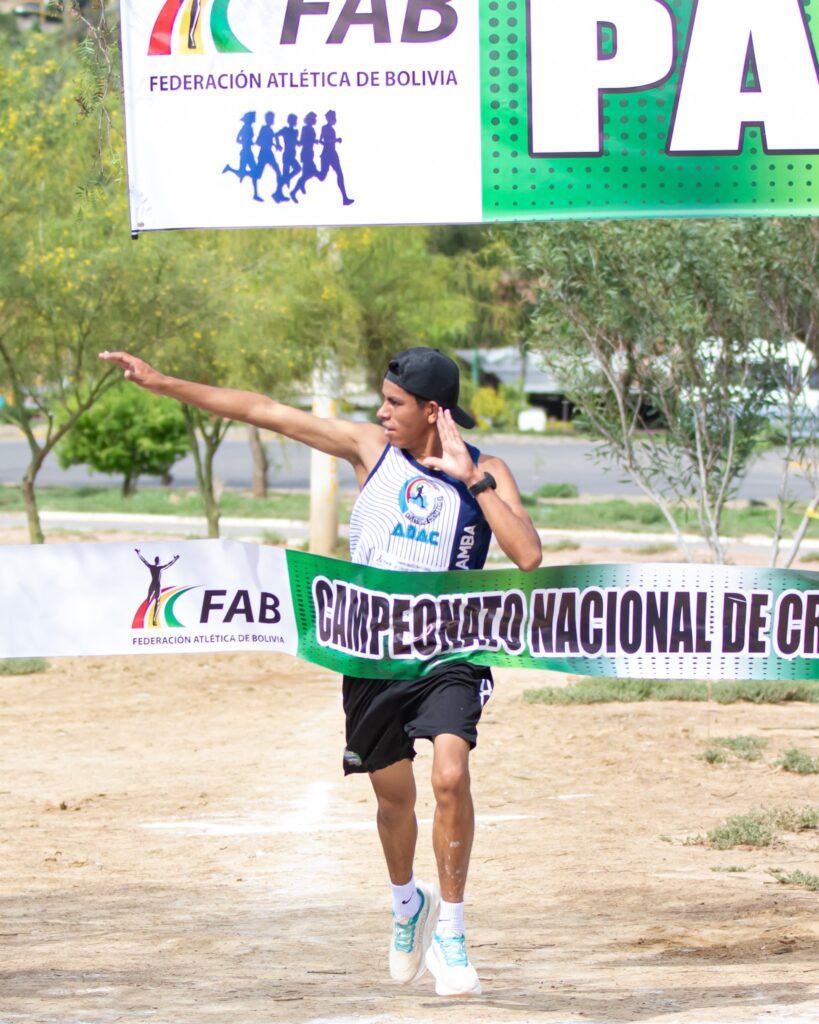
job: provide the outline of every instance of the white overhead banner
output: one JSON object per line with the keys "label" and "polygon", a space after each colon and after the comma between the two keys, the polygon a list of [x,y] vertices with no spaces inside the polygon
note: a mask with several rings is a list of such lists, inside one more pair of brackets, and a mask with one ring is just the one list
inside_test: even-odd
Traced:
{"label": "white overhead banner", "polygon": [[531,219],[664,216],[815,215],[819,197],[819,19],[816,0],[121,0],[127,154],[133,231],[173,228],[482,222]]}
{"label": "white overhead banner", "polygon": [[478,3],[389,0],[362,3],[292,0],[126,0],[121,4],[130,195],[133,231],[178,227],[334,225],[474,221],[481,220],[481,183]]}

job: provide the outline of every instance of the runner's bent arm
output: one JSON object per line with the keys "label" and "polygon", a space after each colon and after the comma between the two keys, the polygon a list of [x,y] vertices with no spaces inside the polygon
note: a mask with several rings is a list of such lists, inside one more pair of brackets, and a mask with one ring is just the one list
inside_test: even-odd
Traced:
{"label": "runner's bent arm", "polygon": [[542,558],[542,543],[530,517],[522,505],[518,489],[510,470],[500,458],[489,456],[481,456],[474,473],[464,481],[468,487],[481,481],[487,471],[496,479],[497,488],[483,491],[475,497],[499,545],[506,555],[523,571],[532,571],[540,565]]}
{"label": "runner's bent arm", "polygon": [[242,421],[272,431],[349,462],[358,470],[370,470],[385,444],[382,429],[374,424],[353,423],[340,419],[324,419],[254,392],[202,384],[162,374],[143,360],[124,352],[103,352],[99,358],[120,366],[126,379],[153,393],[173,398],[185,404],[195,406],[222,418]]}
{"label": "runner's bent arm", "polygon": [[444,471],[465,483],[469,487],[482,481],[487,470],[496,480],[496,489],[487,489],[476,495],[476,500],[499,545],[506,555],[522,570],[531,571],[539,566],[542,558],[542,544],[528,514],[523,507],[513,476],[503,460],[483,454],[475,466],[449,410],[441,410],[437,420],[438,430],[443,450],[441,458],[428,457],[423,460],[427,466]]}

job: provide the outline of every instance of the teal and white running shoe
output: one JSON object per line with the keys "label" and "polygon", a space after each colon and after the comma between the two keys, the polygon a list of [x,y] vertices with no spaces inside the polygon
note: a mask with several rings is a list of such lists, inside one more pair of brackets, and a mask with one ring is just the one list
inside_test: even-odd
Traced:
{"label": "teal and white running shoe", "polygon": [[421,898],[421,905],[417,913],[411,918],[403,920],[393,915],[393,933],[389,956],[389,968],[391,977],[401,984],[408,984],[420,978],[427,970],[425,956],[429,947],[439,911],[440,897],[437,887],[418,882],[416,886]]}
{"label": "teal and white running shoe", "polygon": [[481,993],[481,986],[476,972],[469,960],[464,936],[457,934],[441,934],[436,931],[426,955],[426,965],[435,978],[435,990],[437,995],[448,996],[477,995]]}

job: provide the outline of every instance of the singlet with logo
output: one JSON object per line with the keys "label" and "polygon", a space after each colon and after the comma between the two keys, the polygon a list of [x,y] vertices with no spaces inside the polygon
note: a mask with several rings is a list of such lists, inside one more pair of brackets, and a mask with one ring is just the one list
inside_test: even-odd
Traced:
{"label": "singlet with logo", "polygon": [[[483,568],[491,537],[491,530],[477,502],[464,483],[444,473],[424,467],[403,450],[387,445],[378,462],[366,480],[352,510],[349,527],[351,560],[356,563],[404,571],[427,571]],[[477,463],[480,451],[467,444],[471,458]]]}

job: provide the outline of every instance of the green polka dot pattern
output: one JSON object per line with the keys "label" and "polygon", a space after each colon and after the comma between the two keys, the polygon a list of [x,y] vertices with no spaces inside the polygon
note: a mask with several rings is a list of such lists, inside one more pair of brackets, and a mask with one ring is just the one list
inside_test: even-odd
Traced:
{"label": "green polka dot pattern", "polygon": [[[527,0],[481,0],[483,215],[486,221],[538,219],[685,216],[814,215],[819,212],[819,154],[765,154],[759,127],[745,127],[740,155],[679,155],[666,152],[694,0],[664,0],[675,18],[676,54],[674,72],[662,85],[640,91],[603,93],[603,155],[595,156],[542,157],[529,155],[529,104],[527,82]],[[801,0],[816,55],[819,50],[819,0]],[[601,26],[600,52],[609,53],[613,42],[609,30]]]}

